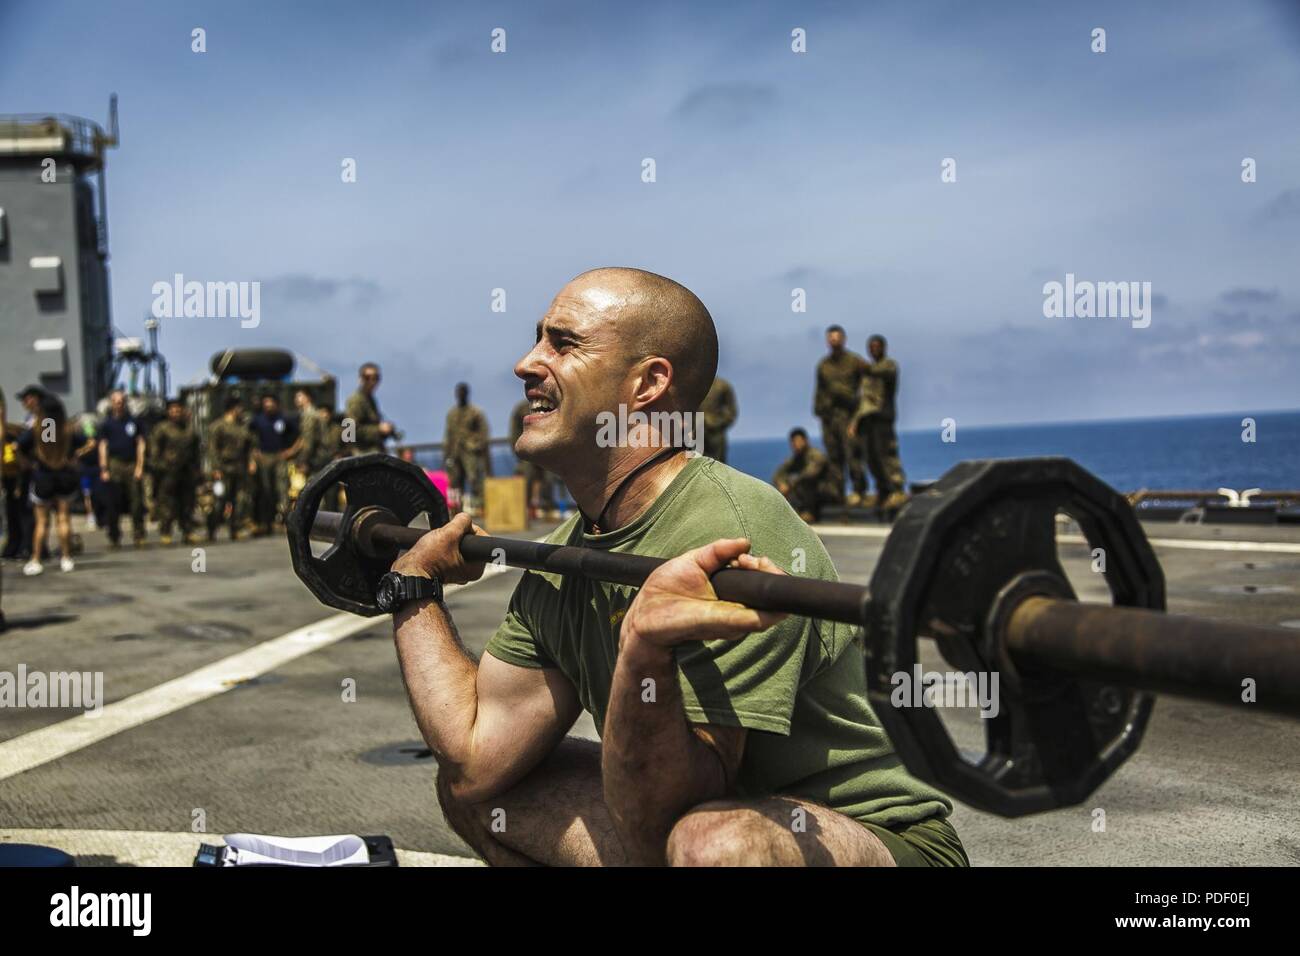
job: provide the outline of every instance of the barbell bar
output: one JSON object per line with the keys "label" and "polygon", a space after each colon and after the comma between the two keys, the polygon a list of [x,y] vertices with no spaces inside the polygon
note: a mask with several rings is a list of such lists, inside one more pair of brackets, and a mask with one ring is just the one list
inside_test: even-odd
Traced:
{"label": "barbell bar", "polygon": [[[1028,596],[1009,611],[1001,641],[1014,664],[1123,684],[1130,687],[1230,704],[1241,702],[1240,675],[1283,674],[1279,687],[1259,708],[1300,716],[1300,633],[1293,629],[1226,622],[1150,610],[1081,603],[1070,599]],[[862,625],[870,611],[871,593],[867,586],[726,567],[713,575],[710,583],[719,599],[756,609]],[[637,587],[669,559],[501,537],[466,534],[458,547],[464,560],[560,574]],[[412,548],[428,530],[402,524],[390,509],[365,504],[351,513],[318,511],[310,529],[312,540],[353,547],[367,557],[391,564],[399,552]]]}
{"label": "barbell bar", "polygon": [[[459,550],[465,561],[503,564],[510,567],[577,576],[638,588],[666,559],[524,540],[470,534],[461,539]],[[783,611],[796,615],[861,624],[870,597],[868,588],[849,584],[731,568],[715,573],[710,581],[718,598],[760,610]],[[399,551],[411,548],[427,531],[399,524],[389,510],[372,507],[362,509],[348,519],[351,528],[346,528],[343,512],[318,512],[310,536],[318,541],[352,540],[359,551],[370,558],[393,560]]]}
{"label": "barbell bar", "polygon": [[[1068,459],[1045,458],[961,463],[904,508],[886,542],[869,587],[727,567],[710,579],[718,598],[754,608],[864,626],[869,698],[910,770],[976,806],[1009,816],[1080,802],[1138,746],[1156,692],[1300,716],[1300,630],[1165,614],[1163,573],[1128,501]],[[418,467],[378,453],[336,461],[307,485],[289,518],[289,536],[295,571],[324,604],[361,614],[376,615],[375,586],[400,551],[413,547],[423,533],[448,521],[446,502]],[[935,638],[945,659],[967,672],[999,671],[1008,705],[986,725],[988,752],[972,767],[932,710],[892,704],[898,677],[918,665],[917,637]],[[459,544],[462,558],[637,587],[668,559],[491,536],[466,535]],[[1055,517],[1062,509],[1078,522],[1090,544],[1102,544],[1114,605],[1078,602],[1056,555]],[[323,496],[338,483],[347,488],[346,511],[321,510]],[[322,554],[312,550],[311,541],[329,544]],[[1248,679],[1255,684],[1253,696],[1242,689]]]}

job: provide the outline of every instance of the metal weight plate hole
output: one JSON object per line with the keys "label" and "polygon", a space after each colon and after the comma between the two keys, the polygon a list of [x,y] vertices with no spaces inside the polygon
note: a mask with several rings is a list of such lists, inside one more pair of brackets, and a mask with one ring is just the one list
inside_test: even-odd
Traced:
{"label": "metal weight plate hole", "polygon": [[[308,543],[311,550],[312,557],[319,560],[325,558],[326,554],[334,545],[327,541],[312,540]],[[335,485],[339,490],[339,499],[338,508],[343,511],[346,507],[346,480],[341,480]],[[328,495],[323,495],[317,512],[327,510]]]}
{"label": "metal weight plate hole", "polygon": [[981,716],[982,712],[994,713],[998,705],[989,674],[973,671],[975,682],[971,682],[959,672],[951,671],[945,673],[945,681],[942,687],[943,699],[937,710],[940,720],[962,760],[972,766],[979,766],[989,758],[987,733],[991,723],[999,718]]}
{"label": "metal weight plate hole", "polygon": [[1057,560],[1079,601],[1083,603],[1094,603],[1113,604],[1112,597],[1105,573],[1109,556],[1100,542],[1090,542],[1083,534],[1078,521],[1063,509],[1058,509],[1056,516],[1056,548]]}
{"label": "metal weight plate hole", "polygon": [[968,641],[971,637],[954,634],[945,635],[946,626],[943,622],[931,621],[922,628],[923,639],[918,643],[919,675],[915,667],[905,686],[896,683],[895,688],[901,702],[909,699],[902,694],[910,692],[912,706],[931,706],[964,762],[976,767],[984,762],[988,755],[986,732],[991,718],[981,717],[981,711],[993,713],[998,703],[992,674],[977,670],[963,670],[960,665],[945,658],[934,638],[942,635],[951,640]]}

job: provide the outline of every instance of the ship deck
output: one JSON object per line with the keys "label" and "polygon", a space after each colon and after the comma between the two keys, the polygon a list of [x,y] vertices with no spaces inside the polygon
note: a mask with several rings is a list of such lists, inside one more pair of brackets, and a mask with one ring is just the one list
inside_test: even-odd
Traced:
{"label": "ship deck", "polygon": [[[205,573],[194,573],[189,547],[106,550],[103,532],[80,530],[86,546],[74,573],[24,578],[16,561],[4,564],[4,609],[12,627],[0,637],[0,670],[104,672],[106,708],[97,719],[55,709],[6,710],[0,724],[0,841],[48,843],[74,853],[82,865],[190,864],[199,843],[228,832],[388,834],[405,864],[472,864],[468,850],[444,823],[433,796],[433,769],[408,710],[386,620],[336,614],[318,604],[291,573],[285,541],[277,538],[207,545]],[[958,805],[953,818],[974,864],[1300,864],[1295,805],[1300,779],[1296,723],[1267,714],[1161,697],[1139,752],[1084,805],[1011,821]],[[1146,526],[1166,571],[1170,610],[1232,620],[1300,626],[1300,527],[1216,527],[1160,524]],[[448,597],[467,646],[479,653],[499,621],[519,572],[504,570]],[[867,580],[887,532],[877,526],[827,525],[819,528],[843,579]],[[1101,600],[1105,587],[1088,570],[1088,551],[1067,537],[1059,549],[1083,600]],[[959,738],[973,745],[975,725],[958,721]],[[1105,809],[1106,832],[1093,832],[1095,808]],[[573,733],[595,736],[586,714]],[[343,685],[355,681],[355,702],[344,702]],[[925,665],[942,666],[928,643]]]}

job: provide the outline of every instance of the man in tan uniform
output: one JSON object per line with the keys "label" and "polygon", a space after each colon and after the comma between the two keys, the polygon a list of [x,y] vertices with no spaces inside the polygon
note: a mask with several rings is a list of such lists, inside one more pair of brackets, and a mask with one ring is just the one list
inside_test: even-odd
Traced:
{"label": "man in tan uniform", "polygon": [[895,429],[896,409],[896,396],[899,380],[898,364],[886,355],[886,342],[882,335],[873,335],[868,340],[868,351],[873,361],[864,367],[860,402],[850,425],[850,431],[865,447],[867,465],[876,484],[876,509],[882,516],[892,514],[906,502],[905,479],[898,452],[898,442]]}
{"label": "man in tan uniform", "polygon": [[190,423],[185,405],[177,398],[167,403],[167,419],[152,429],[149,438],[149,459],[155,471],[155,499],[161,544],[171,545],[173,524],[177,524],[186,543],[194,543],[194,499],[200,461],[199,439]]}
{"label": "man in tan uniform", "polygon": [[298,417],[298,437],[292,449],[293,453],[292,464],[305,478],[309,478],[314,471],[313,464],[319,454],[324,437],[324,431],[327,426],[327,419],[321,415],[309,392],[300,388],[293,397]]}
{"label": "man in tan uniform", "polygon": [[[831,469],[830,481],[836,487],[834,502],[844,501],[850,508],[859,504],[866,489],[866,481],[861,462],[862,452],[860,443],[848,434],[848,427],[858,406],[861,382],[866,363],[862,357],[845,348],[845,333],[842,327],[834,324],[827,329],[826,340],[829,352],[817,365],[814,413],[821,421],[823,442]],[[844,478],[846,465],[852,481],[853,491],[846,500],[844,496]]]}
{"label": "man in tan uniform", "polygon": [[342,435],[343,447],[350,450],[351,454],[361,454],[384,451],[384,441],[395,433],[395,425],[382,419],[374,394],[381,380],[380,369],[375,363],[366,363],[359,368],[359,387],[349,398],[345,406]]}
{"label": "man in tan uniform", "polygon": [[444,438],[444,466],[448,474],[449,487],[463,491],[462,508],[467,511],[481,508],[483,500],[483,485],[487,467],[487,454],[489,434],[488,424],[483,411],[469,402],[469,385],[460,382],[455,388],[456,403],[447,414]]}
{"label": "man in tan uniform", "polygon": [[231,396],[226,400],[222,416],[208,428],[208,461],[212,474],[214,506],[208,522],[208,540],[215,540],[216,529],[227,517],[230,536],[233,541],[244,536],[241,525],[246,516],[244,512],[246,495],[240,494],[250,486],[256,467],[253,457],[254,437],[242,419],[243,405],[239,397]]}
{"label": "man in tan uniform", "polygon": [[738,409],[734,391],[729,382],[719,376],[715,378],[701,406],[704,422],[704,433],[703,437],[704,455],[724,463],[727,461],[727,431],[734,423],[738,415]]}

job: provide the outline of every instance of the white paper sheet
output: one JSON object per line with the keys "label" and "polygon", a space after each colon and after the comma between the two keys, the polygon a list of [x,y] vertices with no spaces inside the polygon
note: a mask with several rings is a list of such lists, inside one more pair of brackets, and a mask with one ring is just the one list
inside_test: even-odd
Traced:
{"label": "white paper sheet", "polygon": [[228,849],[223,865],[231,866],[273,863],[277,864],[310,867],[336,866],[369,863],[369,855],[364,841],[357,835],[344,835],[301,837],[286,837],[238,833],[224,836]]}

